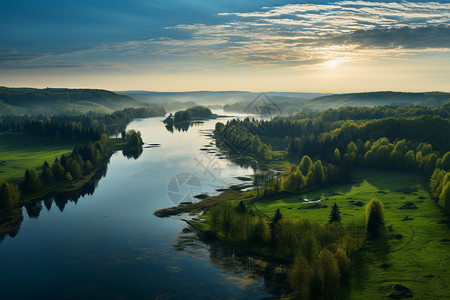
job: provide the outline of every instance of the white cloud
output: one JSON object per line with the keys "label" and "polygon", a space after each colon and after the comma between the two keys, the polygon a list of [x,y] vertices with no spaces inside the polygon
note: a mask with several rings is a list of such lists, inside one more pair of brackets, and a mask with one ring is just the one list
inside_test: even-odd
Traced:
{"label": "white cloud", "polygon": [[124,56],[184,56],[222,59],[235,64],[270,65],[284,65],[304,67],[330,60],[341,62],[382,58],[406,56],[429,51],[450,51],[450,38],[445,36],[450,32],[450,4],[431,2],[410,2],[390,3],[366,1],[341,1],[331,4],[316,5],[312,4],[292,4],[270,7],[264,7],[257,11],[245,12],[220,13],[226,23],[213,25],[197,24],[180,24],[166,29],[183,31],[189,38],[162,38],[102,45],[89,49],[72,52],[66,55],[77,55],[87,53],[118,53]]}

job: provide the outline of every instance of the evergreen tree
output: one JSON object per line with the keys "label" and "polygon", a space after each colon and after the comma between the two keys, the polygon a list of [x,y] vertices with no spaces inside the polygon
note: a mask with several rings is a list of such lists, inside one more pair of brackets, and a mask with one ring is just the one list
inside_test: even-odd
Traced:
{"label": "evergreen tree", "polygon": [[272,230],[274,229],[276,224],[282,219],[282,215],[279,208],[278,208],[275,213],[271,221],[270,226]]}
{"label": "evergreen tree", "polygon": [[341,220],[341,213],[339,209],[339,208],[336,203],[335,203],[332,208],[331,212],[330,213],[329,219],[329,223],[338,222],[342,221]]}

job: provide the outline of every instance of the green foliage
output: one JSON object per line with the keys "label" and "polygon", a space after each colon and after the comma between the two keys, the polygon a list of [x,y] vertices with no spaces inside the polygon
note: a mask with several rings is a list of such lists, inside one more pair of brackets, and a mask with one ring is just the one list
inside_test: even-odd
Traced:
{"label": "green foliage", "polygon": [[42,172],[42,179],[44,184],[48,186],[49,185],[54,181],[54,178],[52,170],[48,167],[46,169],[45,167],[43,171]]}
{"label": "green foliage", "polygon": [[311,169],[312,169],[313,165],[313,163],[310,157],[306,155],[304,155],[301,160],[300,164],[299,165],[299,170],[300,170],[302,174],[308,174]]}
{"label": "green foliage", "polygon": [[310,299],[310,288],[311,280],[314,275],[314,271],[309,264],[308,260],[306,260],[300,253],[295,259],[294,263],[288,274],[288,278],[290,285],[293,290],[297,299]]}
{"label": "green foliage", "polygon": [[0,181],[0,209],[5,209],[7,210],[13,208],[17,203],[20,198],[20,191],[18,186],[17,185],[8,183],[1,180]]}
{"label": "green foliage", "polygon": [[337,204],[335,202],[330,213],[329,222],[330,223],[336,222],[340,222],[342,218],[341,217],[341,213]]}
{"label": "green foliage", "polygon": [[444,170],[445,171],[450,171],[450,152],[447,152],[442,158],[439,165],[440,169]]}
{"label": "green foliage", "polygon": [[25,191],[30,192],[34,192],[38,190],[42,187],[42,183],[38,175],[38,174],[34,168],[32,168],[26,170],[24,180],[24,187]]}
{"label": "green foliage", "polygon": [[442,191],[439,197],[439,204],[441,207],[450,211],[450,181],[449,181],[447,182],[446,182],[442,189]]}
{"label": "green foliage", "polygon": [[322,249],[319,254],[316,264],[317,271],[318,277],[320,281],[320,292],[321,298],[326,299],[330,299],[334,298],[337,289],[339,285],[340,277],[340,272],[338,264],[335,256],[332,252],[327,249]]}
{"label": "green foliage", "polygon": [[385,233],[384,216],[384,212],[383,205],[379,199],[373,198],[366,207],[367,227],[368,238],[372,239],[381,237]]}
{"label": "green foliage", "polygon": [[137,148],[142,146],[143,144],[143,140],[142,140],[140,131],[135,131],[134,129],[130,129],[132,130],[127,131],[126,136],[126,140],[128,145],[133,148]]}
{"label": "green foliage", "polygon": [[204,106],[196,106],[182,111],[178,111],[174,114],[173,121],[175,123],[184,122],[197,119],[204,118],[211,118],[213,115],[210,109]]}
{"label": "green foliage", "polygon": [[317,160],[314,164],[312,170],[311,177],[307,179],[310,181],[314,184],[320,185],[324,183],[325,183],[325,174],[323,166],[321,161],[319,160]]}
{"label": "green foliage", "polygon": [[65,171],[60,162],[59,161],[55,161],[52,166],[52,172],[55,180],[59,181],[64,180],[65,176]]}
{"label": "green foliage", "polygon": [[257,216],[242,210],[239,206],[235,206],[229,202],[228,202],[212,207],[208,213],[209,218],[208,222],[215,235],[222,238],[227,241],[232,241],[246,243],[251,243],[264,245],[270,241],[270,232],[268,224],[261,216]]}

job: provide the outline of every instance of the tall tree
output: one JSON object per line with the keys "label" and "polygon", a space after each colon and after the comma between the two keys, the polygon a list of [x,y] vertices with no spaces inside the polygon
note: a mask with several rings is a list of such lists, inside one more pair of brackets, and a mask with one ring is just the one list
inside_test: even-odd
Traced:
{"label": "tall tree", "polygon": [[338,222],[342,221],[341,220],[341,213],[337,204],[335,202],[330,213],[329,219],[329,223]]}
{"label": "tall tree", "polygon": [[375,198],[373,198],[366,207],[367,225],[367,232],[370,239],[378,238],[384,234],[384,212],[383,205],[381,201]]}

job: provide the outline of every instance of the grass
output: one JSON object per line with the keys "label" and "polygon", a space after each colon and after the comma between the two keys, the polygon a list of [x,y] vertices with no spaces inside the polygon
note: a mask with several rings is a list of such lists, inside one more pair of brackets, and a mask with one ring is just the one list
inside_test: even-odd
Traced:
{"label": "grass", "polygon": [[46,160],[51,165],[55,159],[55,157],[60,157],[62,154],[71,152],[75,146],[75,142],[58,142],[54,139],[32,135],[24,132],[10,132],[6,133],[0,133],[0,178],[9,182],[18,182],[22,180],[26,169],[33,167],[39,170]]}
{"label": "grass", "polygon": [[[352,177],[352,182],[347,184],[331,186],[311,191],[304,194],[278,199],[270,199],[252,203],[258,210],[271,217],[279,207],[285,218],[305,218],[323,223],[327,222],[332,205],[336,202],[341,211],[344,225],[364,218],[365,212],[365,205],[373,198],[378,198],[384,203],[385,215],[385,222],[388,227],[392,225],[392,231],[388,233],[387,247],[382,251],[368,251],[364,268],[355,273],[352,277],[351,289],[345,298],[356,299],[382,299],[392,292],[394,284],[401,284],[411,288],[415,299],[448,299],[450,295],[449,289],[450,279],[450,250],[450,233],[448,225],[439,221],[448,219],[445,215],[437,206],[427,191],[426,184],[422,176],[413,173],[370,170],[356,171]],[[312,204],[301,203],[304,197],[312,200],[323,199],[320,204],[326,204],[328,208],[302,209]],[[400,209],[406,202],[413,202],[419,209]],[[353,205],[359,201],[363,202],[363,206]],[[401,239],[392,238],[395,235],[403,235]],[[383,263],[391,266],[386,268],[380,268]],[[407,216],[413,220],[402,221]]]}

